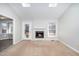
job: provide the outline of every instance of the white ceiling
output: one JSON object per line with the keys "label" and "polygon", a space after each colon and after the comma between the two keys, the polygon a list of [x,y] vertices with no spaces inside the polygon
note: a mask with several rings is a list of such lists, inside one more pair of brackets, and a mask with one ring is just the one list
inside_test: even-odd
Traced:
{"label": "white ceiling", "polygon": [[58,7],[54,7],[50,8],[48,7],[48,3],[31,3],[31,7],[21,7],[23,6],[19,3],[11,3],[9,4],[8,4],[12,9],[22,20],[25,19],[56,19],[60,18],[63,14],[68,8],[71,4],[67,3],[60,3],[56,6]]}

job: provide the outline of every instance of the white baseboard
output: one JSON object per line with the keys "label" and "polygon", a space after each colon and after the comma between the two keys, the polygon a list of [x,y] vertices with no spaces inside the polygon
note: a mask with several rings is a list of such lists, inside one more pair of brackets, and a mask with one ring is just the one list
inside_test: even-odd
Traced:
{"label": "white baseboard", "polygon": [[79,53],[79,51],[76,49],[72,47],[63,41],[60,40],[58,40],[69,48],[76,52],[77,53]]}

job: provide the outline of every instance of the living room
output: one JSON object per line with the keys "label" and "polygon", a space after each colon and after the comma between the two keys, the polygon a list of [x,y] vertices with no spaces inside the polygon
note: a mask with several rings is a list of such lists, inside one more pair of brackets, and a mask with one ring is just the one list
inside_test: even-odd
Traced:
{"label": "living room", "polygon": [[[14,56],[19,55],[33,55],[33,51],[36,50],[35,54],[34,55],[71,55],[69,56],[74,55],[79,55],[79,42],[78,37],[79,39],[78,34],[79,34],[78,31],[79,20],[77,19],[79,19],[78,14],[79,16],[79,4],[77,3],[1,3],[0,6],[0,15],[3,15],[0,18],[4,20],[4,19],[9,18],[13,20],[13,45],[11,45],[7,50],[7,48],[2,51],[1,50],[1,55],[16,55]],[[56,49],[60,49],[61,50],[56,50],[57,51],[60,53],[55,53],[53,49],[52,49],[54,46]],[[26,48],[29,48],[29,46],[32,47],[37,47],[33,50],[29,50],[33,48],[31,48],[27,50]],[[44,54],[41,53],[45,50],[45,48],[49,49],[45,51]],[[45,47],[44,49],[39,47],[40,45],[41,47],[41,45]],[[23,49],[20,48],[24,48],[24,51],[25,52],[20,52],[18,51],[23,51]],[[67,49],[67,51],[63,52],[65,47],[65,49]],[[21,49],[21,50],[16,49],[17,47]],[[53,50],[53,52],[51,52],[49,54],[50,49],[51,51]],[[15,51],[15,49],[17,53],[14,53]],[[7,29],[4,31],[7,32]],[[61,48],[57,48],[56,48],[58,46],[59,47]],[[60,41],[61,43],[57,42]],[[56,45],[53,46],[53,44],[54,44]],[[38,49],[38,47],[39,48],[39,52]],[[6,53],[7,51],[8,53],[8,54]],[[51,42],[56,42],[54,43]],[[22,46],[25,45],[24,47]],[[14,48],[11,47],[13,46]],[[52,47],[51,49],[51,45]],[[66,48],[67,46],[68,48]],[[35,46],[32,46],[33,45]],[[12,52],[13,51],[13,54]],[[49,52],[46,52],[47,51]]]}

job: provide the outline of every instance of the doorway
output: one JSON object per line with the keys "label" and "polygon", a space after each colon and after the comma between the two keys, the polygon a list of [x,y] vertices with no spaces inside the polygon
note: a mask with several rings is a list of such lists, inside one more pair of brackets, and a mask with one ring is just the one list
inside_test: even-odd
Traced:
{"label": "doorway", "polygon": [[13,19],[7,17],[2,15],[0,15],[0,51],[1,51],[7,48],[13,44]]}

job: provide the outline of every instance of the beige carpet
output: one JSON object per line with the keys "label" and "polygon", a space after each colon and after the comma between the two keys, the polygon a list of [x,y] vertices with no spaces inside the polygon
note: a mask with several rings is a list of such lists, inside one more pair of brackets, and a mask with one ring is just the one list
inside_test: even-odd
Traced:
{"label": "beige carpet", "polygon": [[42,40],[30,41],[24,40],[8,48],[1,52],[0,53],[1,56],[79,56],[79,54],[75,52],[69,48],[65,46],[65,45],[58,41],[52,41]]}

